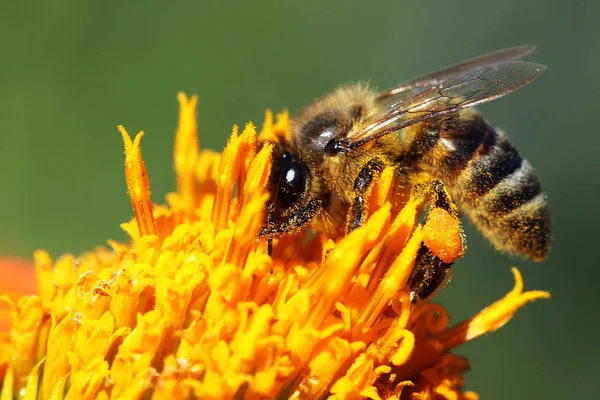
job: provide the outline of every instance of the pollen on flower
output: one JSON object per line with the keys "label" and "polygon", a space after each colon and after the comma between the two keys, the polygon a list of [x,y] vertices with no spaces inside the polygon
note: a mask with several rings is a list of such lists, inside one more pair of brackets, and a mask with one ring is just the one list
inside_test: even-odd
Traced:
{"label": "pollen on flower", "polygon": [[505,297],[462,323],[450,327],[448,314],[442,306],[426,301],[411,303],[407,285],[421,243],[426,242],[440,257],[457,258],[462,250],[460,226],[454,216],[433,210],[424,226],[417,222],[427,200],[423,192],[408,192],[402,201],[391,201],[394,178],[393,168],[385,168],[367,199],[371,213],[366,223],[341,239],[306,230],[276,239],[274,257],[268,256],[266,240],[257,236],[264,223],[273,141],[290,136],[289,115],[267,113],[259,136],[253,124],[247,124],[240,134],[236,126],[222,154],[199,149],[195,113],[197,98],[179,94],[180,115],[173,154],[178,190],[167,196],[167,205],[151,204],[149,181],[140,150],[142,131],[132,140],[124,127],[118,126],[125,145],[125,175],[135,218],[121,226],[131,236],[127,244],[109,240],[109,248],[99,248],[78,257],[67,255],[53,261],[45,251],[35,252],[38,295],[20,297],[0,297],[10,308],[11,332],[0,335],[0,399],[187,399],[328,398],[337,399],[478,399],[475,393],[464,391],[463,373],[469,369],[468,361],[451,353],[456,346],[499,328],[526,302],[549,296],[545,291],[524,292],[520,274],[515,270],[516,287]]}

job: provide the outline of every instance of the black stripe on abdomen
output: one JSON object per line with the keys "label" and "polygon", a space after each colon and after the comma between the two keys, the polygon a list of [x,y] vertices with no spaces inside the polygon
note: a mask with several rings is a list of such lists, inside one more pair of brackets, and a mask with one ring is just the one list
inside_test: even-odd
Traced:
{"label": "black stripe on abdomen", "polygon": [[469,167],[470,171],[469,187],[467,196],[473,200],[483,197],[507,177],[511,175],[521,167],[523,160],[515,148],[510,142],[507,137],[490,127],[485,139],[481,144],[478,156],[475,157]]}
{"label": "black stripe on abdomen", "polygon": [[491,190],[487,194],[481,201],[481,206],[485,209],[487,213],[497,216],[505,215],[520,207],[534,198],[542,192],[541,185],[536,175],[532,166],[524,159],[518,169],[511,174],[507,176]]}

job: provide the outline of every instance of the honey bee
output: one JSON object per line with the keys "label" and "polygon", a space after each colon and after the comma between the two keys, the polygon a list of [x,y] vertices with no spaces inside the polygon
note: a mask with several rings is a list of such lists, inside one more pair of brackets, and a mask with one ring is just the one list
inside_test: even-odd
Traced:
{"label": "honey bee", "polygon": [[[551,234],[550,215],[545,195],[533,168],[519,153],[502,131],[490,125],[473,106],[499,98],[529,83],[541,75],[546,66],[519,60],[534,51],[533,47],[525,46],[497,51],[420,78],[405,82],[390,90],[378,93],[361,84],[341,87],[310,104],[293,119],[289,138],[278,140],[273,151],[273,165],[269,185],[270,199],[267,223],[260,234],[269,238],[269,251],[273,250],[271,237],[295,231],[313,222],[320,230],[333,234],[343,228],[347,233],[362,224],[366,214],[365,194],[386,166],[394,166],[400,186],[410,186],[412,178],[426,174],[432,178],[430,188],[431,207],[441,207],[458,218],[458,210],[467,214],[482,233],[500,250],[541,261],[548,257]],[[428,298],[445,279],[451,264],[443,261],[423,243],[416,260],[409,284],[413,301]]]}

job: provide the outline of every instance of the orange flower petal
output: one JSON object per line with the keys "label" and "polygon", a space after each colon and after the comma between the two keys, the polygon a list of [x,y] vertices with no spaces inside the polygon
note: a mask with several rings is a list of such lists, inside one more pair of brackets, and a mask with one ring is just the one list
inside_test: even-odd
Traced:
{"label": "orange flower petal", "polygon": [[[37,293],[37,286],[32,262],[14,257],[0,257],[0,275],[2,278],[0,281],[0,292],[15,300],[22,296]],[[4,302],[0,302],[0,332],[9,330],[10,324],[10,307]]]}

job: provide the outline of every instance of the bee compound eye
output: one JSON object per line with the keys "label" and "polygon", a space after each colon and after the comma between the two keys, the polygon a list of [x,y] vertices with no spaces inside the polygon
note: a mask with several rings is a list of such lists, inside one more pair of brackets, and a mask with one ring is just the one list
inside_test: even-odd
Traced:
{"label": "bee compound eye", "polygon": [[292,162],[282,173],[280,180],[280,183],[278,195],[278,200],[283,207],[286,208],[290,207],[300,199],[306,190],[306,172],[304,166],[298,162]]}
{"label": "bee compound eye", "polygon": [[295,158],[289,153],[284,153],[274,166],[272,174],[278,180],[275,185],[276,189],[275,197],[277,205],[283,209],[289,208],[301,199],[307,189],[308,172],[306,166],[299,160]]}

